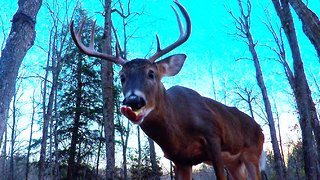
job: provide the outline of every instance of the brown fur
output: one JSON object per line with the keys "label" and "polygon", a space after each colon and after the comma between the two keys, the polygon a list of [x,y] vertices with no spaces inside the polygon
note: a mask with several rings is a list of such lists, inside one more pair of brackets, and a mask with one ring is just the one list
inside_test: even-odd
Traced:
{"label": "brown fur", "polygon": [[[166,91],[160,81],[163,75],[163,66],[161,61],[156,64],[141,60],[136,60],[125,64],[121,72],[128,80],[123,85],[124,94],[130,89],[135,88],[145,93],[147,101],[147,106],[153,106],[154,110],[148,115],[140,125],[144,132],[156,142],[162,149],[166,157],[175,163],[176,169],[175,171],[177,179],[191,179],[192,174],[192,166],[204,162],[213,165],[218,179],[225,179],[224,170],[224,166],[228,169],[233,179],[244,179],[248,176],[251,179],[260,179],[259,165],[259,161],[263,146],[264,136],[260,127],[254,120],[244,113],[233,107],[229,107],[211,99],[201,96],[197,92],[187,88],[179,86],[174,86]],[[156,77],[153,81],[146,77],[150,70],[155,72]]]}

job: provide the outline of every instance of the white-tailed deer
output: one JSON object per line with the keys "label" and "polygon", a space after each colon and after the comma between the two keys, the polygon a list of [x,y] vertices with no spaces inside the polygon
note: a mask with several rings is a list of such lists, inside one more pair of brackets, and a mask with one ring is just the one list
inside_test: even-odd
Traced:
{"label": "white-tailed deer", "polygon": [[123,106],[120,111],[130,120],[134,123],[140,125],[143,131],[157,143],[162,149],[166,158],[174,162],[176,179],[187,180],[192,178],[192,166],[204,162],[208,164],[213,165],[217,179],[222,180],[226,179],[224,169],[227,168],[230,174],[233,179],[260,179],[259,161],[263,147],[264,140],[264,136],[260,127],[254,120],[244,113],[233,107],[229,107],[209,98],[204,97],[189,88],[179,86],[175,86],[167,90],[161,82],[162,77],[176,75],[182,67],[186,58],[185,54],[176,54],[155,62],[159,58],[185,42],[189,38],[191,31],[191,22],[188,14],[184,7],[176,1],[174,1],[182,13],[186,21],[186,30],[184,30],[177,11],[173,8],[176,15],[180,30],[180,36],[178,40],[164,49],[160,48],[159,38],[157,36],[157,52],[148,59],[136,59],[128,61],[120,57],[118,42],[116,44],[116,55],[114,56],[98,52],[94,50],[94,24],[91,33],[91,41],[88,48],[81,41],[81,34],[84,23],[82,23],[78,32],[75,32],[72,21],[70,27],[72,36],[75,43],[83,52],[90,56],[94,56],[113,62],[122,66],[120,75],[124,97]]}

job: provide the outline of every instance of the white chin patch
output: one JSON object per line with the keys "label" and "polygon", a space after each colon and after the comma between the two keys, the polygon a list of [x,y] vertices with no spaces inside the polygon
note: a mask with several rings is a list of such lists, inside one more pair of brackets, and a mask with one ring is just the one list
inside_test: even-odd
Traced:
{"label": "white chin patch", "polygon": [[138,117],[141,116],[141,120],[136,123],[136,124],[140,125],[148,115],[154,108],[146,108],[144,107],[136,111],[134,111],[137,117],[138,115]]}

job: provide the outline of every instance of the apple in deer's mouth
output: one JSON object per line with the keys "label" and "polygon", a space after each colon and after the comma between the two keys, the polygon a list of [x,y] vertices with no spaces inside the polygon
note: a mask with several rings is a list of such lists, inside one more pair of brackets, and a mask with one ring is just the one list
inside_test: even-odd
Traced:
{"label": "apple in deer's mouth", "polygon": [[143,112],[142,114],[143,110],[141,109],[140,109],[136,111],[132,110],[132,108],[128,106],[122,106],[120,110],[121,110],[121,113],[125,116],[131,121],[136,124],[138,124],[143,118]]}
{"label": "apple in deer's mouth", "polygon": [[145,107],[145,106],[137,110],[133,110],[131,107],[123,105],[120,109],[122,114],[125,116],[131,121],[135,124],[141,124],[146,116],[155,108],[153,107]]}

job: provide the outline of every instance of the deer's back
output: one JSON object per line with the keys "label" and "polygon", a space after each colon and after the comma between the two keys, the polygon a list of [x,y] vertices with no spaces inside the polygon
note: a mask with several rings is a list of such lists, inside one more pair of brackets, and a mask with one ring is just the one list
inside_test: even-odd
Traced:
{"label": "deer's back", "polygon": [[234,152],[237,148],[241,148],[250,144],[254,141],[260,141],[263,136],[262,131],[259,124],[254,121],[251,117],[237,109],[236,107],[230,107],[207,97],[203,97],[198,93],[191,89],[180,86],[175,86],[167,90],[168,95],[172,101],[176,101],[174,104],[177,112],[183,112],[183,114],[178,114],[179,118],[180,127],[184,127],[189,130],[192,129],[192,133],[196,133],[210,135],[220,135],[222,143],[222,148],[229,149],[229,146],[235,147]]}

